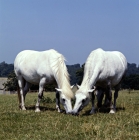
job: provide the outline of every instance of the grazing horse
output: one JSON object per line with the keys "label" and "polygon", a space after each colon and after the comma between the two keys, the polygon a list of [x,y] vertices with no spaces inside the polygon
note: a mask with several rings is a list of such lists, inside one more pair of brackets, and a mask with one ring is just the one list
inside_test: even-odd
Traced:
{"label": "grazing horse", "polygon": [[[81,110],[88,104],[91,97],[89,96],[92,96],[92,109],[90,113],[90,114],[94,113],[94,100],[95,96],[93,92],[94,92],[95,89],[90,89],[95,86],[98,87],[98,86],[105,90],[106,95],[110,103],[110,109],[111,107],[110,113],[115,113],[116,105],[116,100],[118,96],[118,92],[120,88],[120,84],[125,74],[127,67],[127,62],[125,56],[121,53],[117,51],[105,51],[101,49],[97,49],[93,51],[92,51],[88,57],[85,64],[83,81],[82,81],[81,85],[77,91],[76,92],[75,96],[76,100],[72,113],[74,115],[78,115]],[[111,89],[114,88],[115,88],[114,99],[114,104],[113,106],[112,100],[112,96]],[[100,96],[102,93],[99,92],[99,90],[96,91],[98,92],[97,96]],[[98,101],[99,99],[101,97],[98,97]],[[102,89],[101,92],[104,92]]]}
{"label": "grazing horse", "polygon": [[36,105],[36,109],[35,112],[39,112],[40,110],[39,105],[40,107],[40,101],[43,95],[43,91],[44,87],[45,84],[52,83],[56,81],[58,88],[56,88],[56,107],[60,113],[60,101],[63,106],[64,106],[66,113],[70,113],[72,110],[71,102],[71,98],[73,98],[73,93],[70,86],[69,80],[69,76],[66,65],[65,64],[65,59],[63,55],[52,49],[51,50],[43,51],[40,52],[31,50],[26,50],[19,53],[16,57],[14,63],[14,68],[16,76],[17,76],[19,88],[20,88],[19,99],[20,106],[22,110],[26,110],[25,105],[25,97],[29,89],[31,84],[34,84],[39,85],[39,89],[38,98]]}

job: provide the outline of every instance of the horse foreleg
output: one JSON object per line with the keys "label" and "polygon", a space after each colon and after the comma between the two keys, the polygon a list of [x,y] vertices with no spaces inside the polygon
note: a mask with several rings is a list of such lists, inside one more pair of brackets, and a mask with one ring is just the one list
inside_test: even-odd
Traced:
{"label": "horse foreleg", "polygon": [[112,100],[112,94],[111,87],[110,84],[106,90],[106,98],[109,100],[110,104],[110,112],[108,113],[115,113],[115,112]]}
{"label": "horse foreleg", "polygon": [[40,102],[42,98],[43,94],[43,88],[39,88],[38,99],[37,100],[35,112],[40,112]]}
{"label": "horse foreleg", "polygon": [[57,108],[58,112],[61,112],[60,105],[60,95],[58,91],[56,91],[56,110]]}
{"label": "horse foreleg", "polygon": [[95,112],[94,101],[95,97],[94,92],[92,93],[90,93],[90,95],[92,99],[91,100],[92,104],[92,108],[90,112],[90,114],[94,114]]}
{"label": "horse foreleg", "polygon": [[40,112],[40,102],[43,96],[43,88],[45,83],[45,79],[41,79],[39,86],[39,90],[38,97],[37,101],[36,106],[35,112]]}

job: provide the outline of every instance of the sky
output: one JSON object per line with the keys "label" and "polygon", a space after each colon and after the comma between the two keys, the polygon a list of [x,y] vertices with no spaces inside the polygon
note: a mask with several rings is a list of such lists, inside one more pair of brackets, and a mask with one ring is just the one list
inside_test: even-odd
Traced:
{"label": "sky", "polygon": [[82,65],[86,60],[89,54],[94,50],[98,48],[101,48],[107,51],[119,51],[123,53],[127,59],[128,63],[134,63],[139,64],[139,0],[21,0],[0,0],[0,63],[4,61],[9,64],[13,63],[16,56],[20,51],[27,50],[33,50],[42,51],[50,49],[54,49],[65,56],[66,60],[67,60],[66,64],[71,65],[78,63]]}

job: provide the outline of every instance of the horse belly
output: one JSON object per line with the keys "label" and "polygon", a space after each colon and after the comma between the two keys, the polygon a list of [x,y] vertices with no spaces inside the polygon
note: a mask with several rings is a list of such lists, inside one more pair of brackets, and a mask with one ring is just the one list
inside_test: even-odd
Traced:
{"label": "horse belly", "polygon": [[22,73],[23,78],[27,81],[32,84],[39,84],[41,78],[39,78],[41,77],[36,74],[28,74]]}
{"label": "horse belly", "polygon": [[104,78],[103,76],[103,78],[98,80],[96,83],[96,85],[102,87],[106,88],[106,87],[111,85],[111,87],[113,87],[117,85],[121,80],[123,76],[124,75],[120,73],[120,74],[115,75],[111,75]]}

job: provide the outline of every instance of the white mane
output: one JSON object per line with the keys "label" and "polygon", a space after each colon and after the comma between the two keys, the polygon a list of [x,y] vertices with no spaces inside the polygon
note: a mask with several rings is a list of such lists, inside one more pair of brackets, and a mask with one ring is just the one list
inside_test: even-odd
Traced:
{"label": "white mane", "polygon": [[51,65],[53,72],[55,78],[57,82],[60,89],[62,89],[62,93],[69,98],[73,98],[73,94],[71,90],[70,83],[69,72],[68,74],[67,68],[65,64],[65,59],[63,55],[58,53],[58,52],[54,50],[55,52],[56,57],[52,60],[51,61]]}
{"label": "white mane", "polygon": [[[84,74],[82,84],[79,89],[78,89],[76,93],[81,93],[81,92],[85,94],[87,94],[87,91],[93,87],[90,87],[92,80],[91,82],[92,71],[95,69],[92,69],[92,65],[96,65],[96,63],[93,64],[92,62],[92,58],[94,58],[95,56],[94,57],[95,54],[93,50],[88,57],[85,63],[84,72]],[[103,50],[99,48],[98,50],[102,50],[103,52]],[[96,57],[97,58],[97,55]]]}

